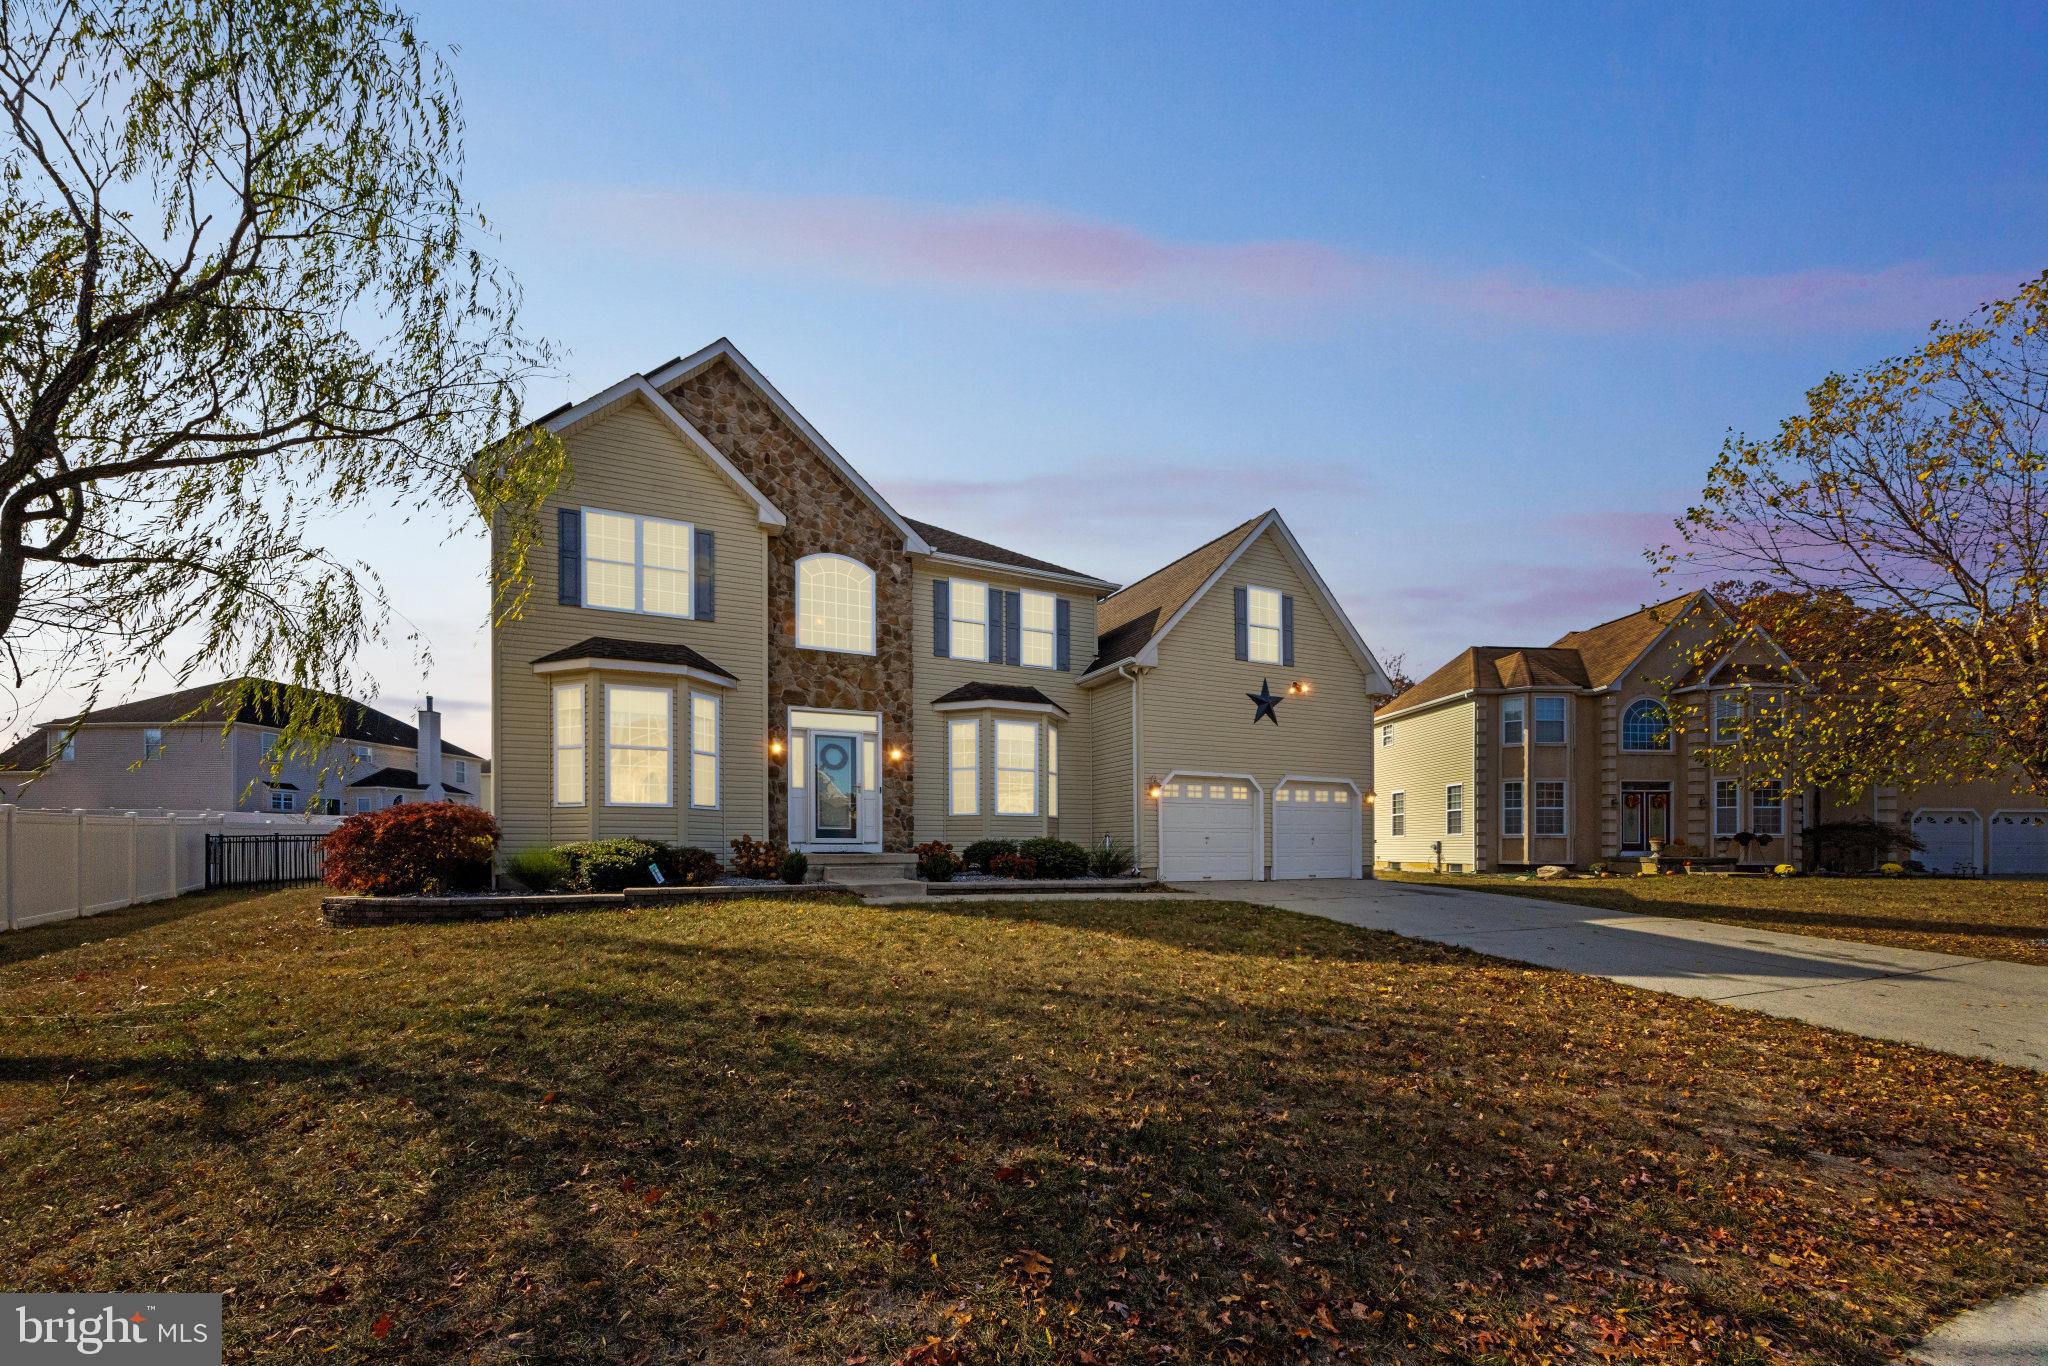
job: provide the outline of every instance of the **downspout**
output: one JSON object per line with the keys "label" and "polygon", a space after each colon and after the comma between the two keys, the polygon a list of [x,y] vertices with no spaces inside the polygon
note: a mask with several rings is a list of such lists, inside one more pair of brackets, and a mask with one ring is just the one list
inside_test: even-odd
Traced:
{"label": "downspout", "polygon": [[1117,674],[1131,683],[1131,714],[1133,801],[1132,815],[1133,851],[1134,865],[1142,871],[1142,817],[1144,794],[1142,784],[1142,766],[1140,736],[1140,707],[1139,698],[1140,672],[1131,664],[1119,664]]}

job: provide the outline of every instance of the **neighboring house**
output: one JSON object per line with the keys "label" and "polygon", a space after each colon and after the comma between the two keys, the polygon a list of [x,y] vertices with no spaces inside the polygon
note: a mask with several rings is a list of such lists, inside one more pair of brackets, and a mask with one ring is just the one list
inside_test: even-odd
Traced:
{"label": "neighboring house", "polygon": [[[510,847],[633,833],[717,849],[746,834],[821,853],[901,852],[922,841],[1054,835],[1088,845],[1110,836],[1138,846],[1144,866],[1174,877],[1255,877],[1274,872],[1360,876],[1366,838],[1357,818],[1372,779],[1365,721],[1384,675],[1277,514],[1268,512],[1129,588],[898,514],[727,340],[541,419],[567,442],[573,473],[545,512],[552,541],[523,614],[493,631],[495,808]],[[1272,721],[1252,725],[1267,684],[1282,700]]]}
{"label": "neighboring house", "polygon": [[251,703],[229,718],[218,699],[221,685],[207,685],[95,710],[82,721],[46,721],[0,755],[0,800],[46,809],[155,809],[350,814],[405,802],[444,800],[474,805],[489,764],[471,752],[440,739],[440,716],[428,698],[416,727],[351,700],[341,698],[342,731],[334,743],[319,756],[289,756],[274,776],[267,760],[278,738],[275,719]]}
{"label": "neighboring house", "polygon": [[1819,819],[1870,818],[1909,829],[1925,847],[1906,856],[1937,872],[2002,876],[2048,876],[2048,800],[2027,788],[2025,775],[2016,769],[2000,778],[1967,783],[1928,785],[1912,789],[1880,787],[1853,801],[1823,802]]}
{"label": "neighboring house", "polygon": [[[1796,863],[1808,800],[1769,778],[1714,764],[1718,731],[1803,680],[1790,660],[1760,631],[1741,632],[1711,594],[1692,593],[1563,637],[1548,646],[1473,646],[1380,709],[1374,717],[1377,783],[1375,859],[1381,867],[1489,871],[1554,864],[1581,867],[1679,842],[1697,858]],[[1672,725],[1665,696],[1689,698],[1682,711],[1698,719]],[[1694,657],[1714,642],[1733,638],[1734,646],[1703,662]],[[1770,836],[1770,843],[1746,848],[1733,838],[1742,833]]]}

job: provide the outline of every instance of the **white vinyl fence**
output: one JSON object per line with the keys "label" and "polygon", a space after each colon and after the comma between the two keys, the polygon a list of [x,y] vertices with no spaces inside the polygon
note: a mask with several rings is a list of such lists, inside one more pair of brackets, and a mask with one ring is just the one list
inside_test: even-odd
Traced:
{"label": "white vinyl fence", "polygon": [[205,887],[207,835],[267,832],[321,834],[338,826],[339,819],[278,818],[263,813],[62,811],[22,808],[0,803],[0,910],[7,930],[95,914],[132,905],[169,898]]}

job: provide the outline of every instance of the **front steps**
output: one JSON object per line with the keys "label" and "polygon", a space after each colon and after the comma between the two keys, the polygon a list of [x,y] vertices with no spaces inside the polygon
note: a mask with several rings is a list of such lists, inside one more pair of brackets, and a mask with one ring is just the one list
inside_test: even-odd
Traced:
{"label": "front steps", "polygon": [[915,878],[916,857],[906,854],[861,852],[857,853],[809,853],[809,881],[852,891],[866,899],[917,897],[925,895],[926,884]]}

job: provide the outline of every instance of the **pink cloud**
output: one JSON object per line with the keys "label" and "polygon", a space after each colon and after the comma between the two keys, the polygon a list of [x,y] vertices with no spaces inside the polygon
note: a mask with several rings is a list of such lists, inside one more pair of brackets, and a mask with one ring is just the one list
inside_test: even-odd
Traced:
{"label": "pink cloud", "polygon": [[974,292],[1051,293],[1157,306],[1190,304],[1240,309],[1369,309],[1405,316],[1451,317],[1474,323],[1577,332],[1625,333],[1662,329],[1791,333],[1887,330],[1958,315],[2011,289],[2023,272],[1944,273],[1914,262],[1867,271],[1820,269],[1759,276],[1723,276],[1660,284],[1577,285],[1512,268],[1467,269],[1419,258],[1363,253],[1315,240],[1187,241],[1033,205],[945,206],[869,197],[785,195],[740,192],[614,189],[562,195],[564,230],[600,233],[622,248],[768,272],[795,271],[875,285]]}

